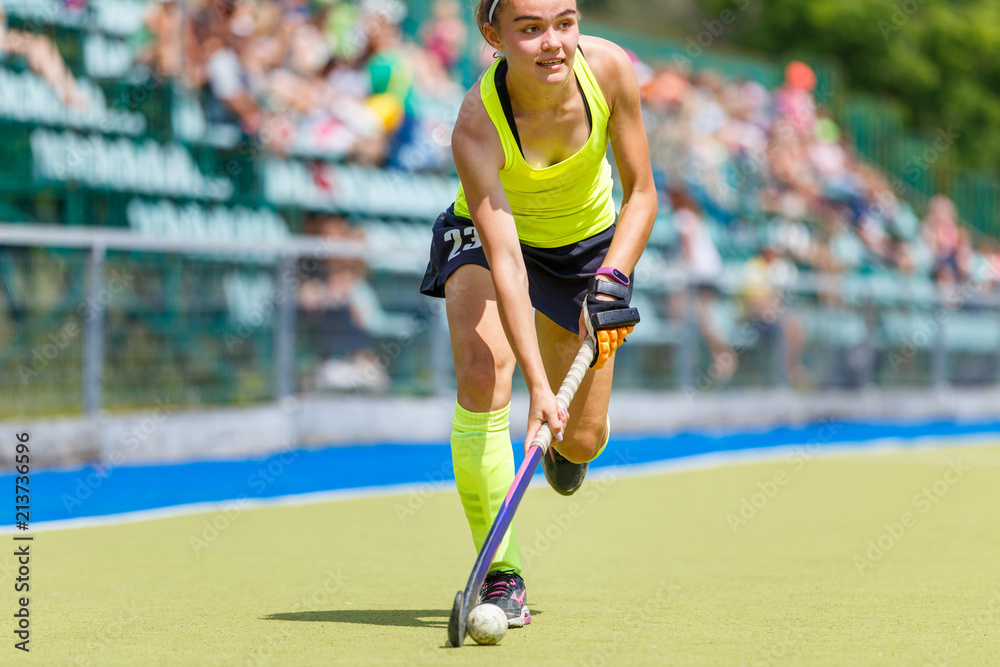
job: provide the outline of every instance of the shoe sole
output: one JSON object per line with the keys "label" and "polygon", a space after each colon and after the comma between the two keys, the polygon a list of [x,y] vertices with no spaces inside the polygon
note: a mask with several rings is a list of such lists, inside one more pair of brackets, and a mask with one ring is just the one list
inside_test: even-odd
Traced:
{"label": "shoe sole", "polygon": [[522,608],[519,616],[508,618],[508,628],[520,628],[531,623],[530,611],[526,605],[522,607]]}
{"label": "shoe sole", "polygon": [[550,473],[550,469],[546,463],[546,460],[543,460],[543,472],[545,477],[551,488],[561,495],[566,496],[570,496],[577,492],[582,486],[589,468],[589,462],[581,465],[587,466],[583,470],[583,475],[577,485],[568,489],[559,486],[556,478],[556,474],[554,470]]}

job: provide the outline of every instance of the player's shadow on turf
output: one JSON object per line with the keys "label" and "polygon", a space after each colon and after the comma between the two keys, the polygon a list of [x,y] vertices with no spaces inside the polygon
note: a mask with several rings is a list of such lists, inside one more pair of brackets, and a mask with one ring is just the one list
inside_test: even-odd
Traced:
{"label": "player's shadow on turf", "polygon": [[447,627],[450,610],[359,610],[337,610],[302,612],[277,613],[265,616],[263,620],[347,623],[351,623],[386,626],[413,627]]}
{"label": "player's shadow on turf", "polygon": [[[451,610],[359,610],[337,610],[302,612],[276,613],[261,617],[265,620],[317,622],[350,623],[385,626],[440,628],[447,628]],[[531,615],[538,615],[543,613],[534,609]]]}

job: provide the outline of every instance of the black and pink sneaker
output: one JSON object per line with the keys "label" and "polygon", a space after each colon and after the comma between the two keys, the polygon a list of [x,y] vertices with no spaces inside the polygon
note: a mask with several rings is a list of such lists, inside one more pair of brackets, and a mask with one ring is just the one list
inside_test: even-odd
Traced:
{"label": "black and pink sneaker", "polygon": [[520,575],[512,571],[494,571],[488,573],[481,590],[478,602],[496,605],[506,613],[509,628],[519,628],[531,622],[530,612],[526,604],[526,586]]}

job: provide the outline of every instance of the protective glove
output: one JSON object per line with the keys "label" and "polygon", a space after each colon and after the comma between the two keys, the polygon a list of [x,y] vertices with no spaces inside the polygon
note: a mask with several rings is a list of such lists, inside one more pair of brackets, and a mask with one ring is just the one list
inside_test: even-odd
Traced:
{"label": "protective glove", "polygon": [[[588,333],[595,341],[595,355],[590,367],[600,370],[634,329],[635,324],[639,323],[640,319],[637,309],[630,307],[631,287],[619,283],[592,278],[584,304],[584,318]],[[611,296],[611,300],[599,299],[598,295]]]}

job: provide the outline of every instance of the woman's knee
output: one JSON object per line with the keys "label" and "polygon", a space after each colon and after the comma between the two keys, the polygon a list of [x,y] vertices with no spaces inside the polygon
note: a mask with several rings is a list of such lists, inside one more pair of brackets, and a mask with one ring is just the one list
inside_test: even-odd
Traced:
{"label": "woman's knee", "polygon": [[603,424],[593,428],[579,430],[558,444],[557,448],[562,455],[573,463],[585,463],[593,460],[601,453],[608,438],[607,428]]}
{"label": "woman's knee", "polygon": [[504,355],[483,353],[470,355],[467,359],[456,359],[456,377],[460,397],[465,396],[475,404],[469,408],[495,403],[494,399],[502,401],[505,397],[509,397],[513,366],[512,360],[506,359]]}

